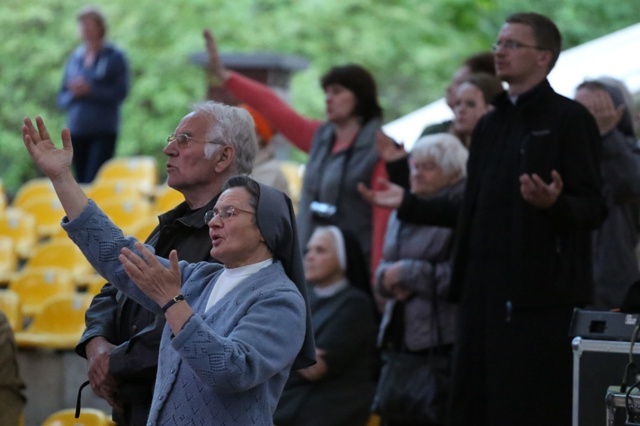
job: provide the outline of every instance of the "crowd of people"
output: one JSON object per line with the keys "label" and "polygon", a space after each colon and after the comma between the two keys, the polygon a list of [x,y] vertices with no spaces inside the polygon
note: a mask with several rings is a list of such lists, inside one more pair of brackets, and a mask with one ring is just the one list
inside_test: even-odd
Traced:
{"label": "crowd of people", "polygon": [[[163,150],[167,160],[167,184],[184,195],[184,202],[159,217],[159,224],[144,243],[124,235],[82,190],[77,157],[83,132],[65,129],[58,149],[42,118],[24,119],[23,141],[35,164],[51,181],[66,214],[62,226],[107,282],[86,313],[86,329],[75,351],[88,360],[88,377],[93,391],[110,404],[117,425],[196,424],[365,426],[381,382],[394,377],[379,375],[385,353],[404,352],[431,363],[434,351],[450,360],[443,415],[426,423],[424,418],[401,419],[379,410],[382,426],[441,425],[569,425],[571,421],[572,354],[568,329],[574,307],[619,308],[629,288],[640,280],[636,251],[640,222],[640,152],[636,145],[633,106],[624,84],[609,77],[586,81],[576,88],[575,101],[556,94],[546,79],[561,52],[561,34],[551,19],[537,13],[516,13],[505,19],[492,50],[469,57],[454,73],[446,94],[454,119],[426,127],[410,153],[382,131],[382,113],[374,78],[366,68],[353,64],[334,66],[319,81],[325,95],[326,121],[302,117],[268,87],[224,67],[212,32],[204,30],[212,84],[223,86],[244,104],[234,107],[210,101],[198,103],[178,124]],[[281,178],[266,163],[275,159],[268,142],[277,131],[309,155],[296,212]],[[85,52],[84,65],[92,66],[90,53]]]}

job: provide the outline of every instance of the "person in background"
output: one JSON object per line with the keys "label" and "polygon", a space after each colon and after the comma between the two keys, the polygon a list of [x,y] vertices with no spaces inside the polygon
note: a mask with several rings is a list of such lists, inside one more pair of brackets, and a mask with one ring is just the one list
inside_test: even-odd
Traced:
{"label": "person in background", "polygon": [[290,196],[289,184],[285,175],[280,168],[280,163],[276,158],[275,150],[270,143],[275,132],[263,115],[253,108],[246,104],[241,104],[237,106],[246,109],[251,115],[255,123],[256,134],[258,143],[258,150],[251,175],[252,178],[261,183],[272,186]]}
{"label": "person in background", "polygon": [[[481,117],[492,109],[491,101],[498,95],[504,91],[501,81],[492,74],[480,72],[471,74],[464,80],[456,84],[456,89],[452,108],[456,118],[451,122],[447,130],[442,130],[454,135],[469,149],[472,132]],[[397,143],[390,138],[378,138],[376,142],[376,149],[379,155],[385,162],[386,170],[390,181],[409,189],[409,166],[407,161],[408,155],[403,146]],[[437,134],[429,132],[426,134]]]}
{"label": "person in background", "polygon": [[102,164],[114,155],[120,124],[120,108],[129,91],[129,67],[125,53],[106,41],[107,23],[102,11],[94,6],[84,6],[77,15],[80,35],[84,43],[71,54],[67,61],[60,90],[57,97],[58,105],[68,112],[68,125],[72,133],[75,145],[74,167],[78,181],[83,184],[92,182]]}
{"label": "person in background", "polygon": [[[271,187],[259,184],[245,175],[228,179],[214,208],[205,215],[212,243],[210,255],[223,263],[178,261],[178,251],[172,249],[168,260],[154,255],[153,248],[124,235],[83,191],[71,173],[72,142],[68,128],[62,131],[62,148],[56,148],[42,119],[37,117],[37,130],[29,118],[24,119],[23,141],[35,164],[51,181],[66,214],[62,224],[69,236],[101,275],[118,288],[150,310],[167,318],[160,344],[158,373],[148,423],[181,426],[216,423],[230,425],[271,425],[273,413],[291,369],[308,367],[316,361],[301,255],[291,201],[285,194]],[[254,131],[249,114],[242,110],[248,131]]]}
{"label": "person in background", "polygon": [[[591,232],[600,226],[606,215],[606,205],[601,193],[600,160],[601,140],[595,120],[582,105],[555,93],[546,78],[561,52],[561,34],[550,18],[536,13],[517,13],[508,17],[500,30],[494,48],[497,77],[509,84],[508,92],[498,96],[491,111],[481,118],[474,131],[470,148],[465,192],[461,202],[443,197],[424,200],[407,193],[399,186],[382,182],[383,190],[373,191],[360,184],[363,197],[381,205],[398,208],[398,219],[424,224],[455,227],[456,242],[451,285],[452,300],[460,303],[454,351],[449,426],[570,425],[572,409],[572,354],[569,327],[574,308],[587,305],[593,298]],[[535,411],[530,407],[545,407]]]}
{"label": "person in background", "polygon": [[[450,84],[446,87],[445,99],[448,106],[453,111],[456,104],[458,87],[472,74],[479,73],[483,73],[495,75],[495,67],[492,52],[481,52],[468,57],[459,68],[454,71]],[[451,133],[459,137],[453,125],[455,119],[450,119],[442,122],[429,125],[424,128],[420,136],[438,133],[447,132]]]}
{"label": "person in background", "polygon": [[635,106],[634,98],[626,84],[622,81],[616,78],[608,76],[601,76],[594,80],[596,80],[607,86],[611,86],[621,92],[624,100],[624,103],[629,110],[631,125],[626,125],[631,128],[634,138],[638,138],[640,130],[640,113]]}
{"label": "person in background", "polygon": [[310,286],[309,299],[316,346],[316,365],[293,372],[288,380],[274,416],[274,423],[278,426],[366,426],[370,413],[370,407],[375,387],[377,356],[375,346],[377,319],[364,257],[354,236],[331,225],[317,227],[309,240],[304,258],[305,277]]}
{"label": "person in background", "polygon": [[17,357],[17,350],[13,332],[10,324],[4,313],[0,309],[0,424],[8,426],[17,426],[21,425],[21,420],[26,399],[23,393],[25,385],[20,375]]}
{"label": "person in background", "polygon": [[[195,104],[192,109],[180,122],[162,150],[167,157],[167,184],[183,194],[185,201],[159,217],[159,224],[146,239],[146,244],[155,248],[155,254],[167,258],[172,249],[178,250],[181,259],[189,262],[210,261],[211,241],[208,228],[204,220],[205,214],[215,206],[226,180],[233,176],[251,172],[257,149],[253,122],[244,110],[209,101]],[[160,340],[165,323],[164,316],[146,309],[108,282],[95,297],[86,313],[86,328],[75,350],[89,361],[88,374],[93,391],[114,407],[113,417],[119,425],[145,425],[151,404],[156,375]]]}
{"label": "person in background", "polygon": [[603,194],[607,203],[608,215],[601,227],[593,232],[593,261],[595,288],[594,302],[589,307],[593,309],[609,310],[621,307],[624,298],[632,284],[640,281],[640,273],[636,251],[640,229],[640,150],[637,146],[632,120],[633,112],[632,105],[626,103],[623,91],[619,87],[620,82],[612,84],[610,80],[605,78],[585,81],[576,87],[575,100],[585,106],[595,118],[602,140],[602,155],[601,170],[603,181]]}
{"label": "person in background", "polygon": [[[451,228],[413,224],[399,220],[394,211],[390,218],[384,245],[383,258],[376,272],[375,289],[386,302],[379,335],[379,346],[384,350],[406,351],[423,356],[426,363],[430,352],[436,349],[442,354],[451,354],[454,340],[456,309],[448,300],[452,263],[453,232]],[[468,152],[456,137],[446,132],[421,137],[416,143],[411,152],[410,192],[420,198],[426,198],[443,196],[460,200],[463,196]],[[384,426],[409,425],[385,418],[385,413],[381,413]],[[444,404],[441,412],[447,411]],[[417,419],[413,424],[418,425]]]}
{"label": "person in background", "polygon": [[455,118],[453,124],[453,132],[461,140],[465,147],[469,148],[472,132],[480,118],[492,109],[491,101],[498,95],[504,91],[501,81],[493,75],[484,73],[472,74],[463,82],[459,86],[456,92],[456,99],[454,109]]}
{"label": "person in background", "polygon": [[378,177],[386,177],[384,165],[379,159],[375,149],[375,139],[385,136],[381,129],[382,109],[378,103],[376,83],[370,73],[361,66],[353,64],[332,67],[320,80],[325,93],[326,121],[313,120],[299,115],[271,89],[264,85],[225,68],[220,59],[214,39],[209,31],[205,29],[204,34],[209,58],[210,82],[216,81],[238,98],[260,112],[274,128],[301,150],[310,153],[305,170],[297,216],[301,242],[304,247],[316,225],[333,224],[354,233],[358,239],[371,267],[375,267],[379,261],[384,233],[389,213],[386,209],[374,208],[360,197],[357,190],[358,182],[376,183]]}

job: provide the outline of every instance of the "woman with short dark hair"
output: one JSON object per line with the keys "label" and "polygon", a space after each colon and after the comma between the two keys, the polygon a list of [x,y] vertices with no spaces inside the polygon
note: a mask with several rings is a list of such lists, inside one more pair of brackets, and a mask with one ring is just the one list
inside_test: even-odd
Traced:
{"label": "woman with short dark hair", "polygon": [[309,154],[304,176],[297,217],[301,240],[301,244],[305,245],[316,226],[324,224],[337,225],[355,234],[370,265],[374,267],[379,260],[385,228],[389,212],[369,205],[360,197],[356,187],[359,182],[375,185],[378,178],[387,175],[375,149],[376,138],[386,137],[381,129],[382,109],[379,104],[376,84],[370,73],[360,65],[352,64],[332,67],[320,80],[325,95],[326,121],[313,120],[300,115],[267,86],[225,68],[219,57],[213,37],[209,31],[205,31],[209,60],[210,82],[216,82],[242,101],[259,111],[273,127],[299,148]]}

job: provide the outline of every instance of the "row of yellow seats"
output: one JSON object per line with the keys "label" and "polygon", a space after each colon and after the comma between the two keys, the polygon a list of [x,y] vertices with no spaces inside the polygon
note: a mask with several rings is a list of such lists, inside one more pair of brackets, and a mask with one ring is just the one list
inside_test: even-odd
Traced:
{"label": "row of yellow seats", "polygon": [[[85,188],[88,196],[98,203],[114,222],[123,228],[124,232],[131,234],[140,222],[147,221],[149,216],[154,216],[167,211],[183,201],[183,196],[177,191],[165,185],[156,185],[156,163],[154,157],[143,157],[113,158],[103,165],[95,181]],[[28,257],[27,251],[34,238],[32,229],[35,225],[36,240],[48,238],[62,234],[60,223],[64,212],[48,179],[44,178],[37,178],[24,183],[19,189],[9,208],[0,209],[0,216],[5,216],[0,222],[0,235],[22,234],[21,242],[16,249],[22,259]],[[291,162],[282,162],[281,167],[290,183],[292,198],[296,204],[299,196],[304,166]],[[27,218],[30,214],[34,219]]]}
{"label": "row of yellow seats", "polygon": [[[19,309],[21,318],[27,319],[36,316],[44,307],[51,298],[61,295],[86,294],[92,296],[98,293],[104,283],[104,279],[99,276],[81,285],[77,285],[72,279],[70,274],[66,270],[59,268],[27,268],[14,276],[10,281],[6,289],[17,296],[18,300],[16,305]],[[8,300],[13,304],[13,300]]]}
{"label": "row of yellow seats", "polygon": [[[140,200],[150,201],[155,212],[163,212],[172,208],[183,201],[183,196],[177,191],[164,184],[150,187],[146,184],[141,186],[139,182],[130,177],[123,176],[119,178],[111,178],[103,180],[98,180],[93,183],[83,187],[88,197],[93,199],[98,203],[115,199]],[[42,201],[46,200],[53,201],[58,200],[52,185],[48,179],[37,178],[28,181],[19,188],[9,207],[24,209],[36,200]]]}
{"label": "row of yellow seats", "polygon": [[[157,166],[155,158],[150,156],[136,156],[112,158],[103,165],[97,175],[96,180],[86,187],[89,196],[98,202],[115,198],[136,199],[143,197],[154,200],[154,211],[160,213],[168,210],[183,200],[181,194],[165,185],[157,185]],[[55,195],[51,183],[45,178],[37,178],[24,183],[19,189],[10,206],[14,207],[23,208],[35,199],[52,199]],[[304,165],[289,161],[281,161],[280,167],[289,182],[292,197],[295,201],[299,198],[304,170]]]}
{"label": "row of yellow seats", "polygon": [[[158,184],[157,171],[157,164],[155,158],[150,156],[133,156],[131,157],[116,157],[109,160],[101,166],[94,181],[86,187],[90,191],[95,191],[94,195],[98,197],[105,196],[129,196],[138,197],[142,195],[150,197],[154,195]],[[48,195],[53,192],[52,184],[45,178],[36,178],[26,182],[19,188],[11,205],[15,207],[20,207],[29,199]]]}
{"label": "row of yellow seats", "polygon": [[[118,157],[112,158],[102,165],[93,182],[86,187],[90,188],[109,187],[112,182],[125,182],[125,186],[110,188],[117,193],[133,190],[142,194],[153,195],[158,182],[157,173],[157,164],[155,158],[150,156],[133,156],[131,157]],[[19,187],[11,206],[18,207],[29,199],[53,193],[53,187],[47,178],[35,178],[26,182]]]}
{"label": "row of yellow seats", "polygon": [[[18,208],[11,207],[0,213],[0,238],[4,237],[10,239],[13,250],[18,259],[24,260],[32,257],[35,247],[48,239],[67,239],[66,233],[59,224],[64,215],[58,200],[33,203],[33,210],[26,211]],[[121,227],[126,235],[132,235],[143,241],[158,223],[157,217],[154,213],[150,204],[143,200],[115,199],[108,202],[103,202],[99,205],[105,212],[117,225]]]}
{"label": "row of yellow seats", "polygon": [[92,296],[88,294],[82,294],[73,292],[57,294],[47,298],[31,320],[25,323],[21,307],[21,298],[15,291],[3,288],[0,292],[0,307],[7,317],[13,330],[17,346],[21,348],[42,348],[60,350],[72,350],[79,340],[85,328],[85,313],[91,302]]}
{"label": "row of yellow seats", "polygon": [[[158,202],[162,206],[157,206],[156,211],[163,212],[181,202],[182,196],[164,185],[158,186],[158,179],[157,162],[153,156],[134,156],[130,157],[114,157],[102,165],[94,181],[87,188],[97,200],[115,196],[124,197],[137,197],[141,195],[151,198],[158,197]],[[50,196],[53,192],[52,184],[45,178],[36,178],[25,183],[19,188],[11,205],[22,208],[25,203],[32,199]],[[289,161],[282,161],[280,167],[289,182],[292,199],[297,200],[300,194],[304,165]],[[1,179],[0,182],[0,211],[4,210],[7,199]]]}
{"label": "row of yellow seats", "polygon": [[12,280],[24,270],[40,268],[56,268],[65,270],[76,284],[83,284],[93,279],[95,272],[76,245],[68,237],[49,240],[34,244],[28,252],[28,257],[21,262],[16,252],[12,238],[5,236],[0,236],[0,285],[5,285]]}
{"label": "row of yellow seats", "polygon": [[[155,195],[157,184],[157,166],[155,158],[150,156],[134,156],[113,158],[106,162],[100,169],[94,182],[85,188],[91,197],[97,200],[128,199],[134,200],[146,198],[148,200]],[[35,178],[26,182],[19,188],[9,207],[17,208],[35,215],[38,223],[40,237],[46,237],[55,232],[59,226],[59,220],[63,215],[62,210],[56,199],[52,185],[47,178]],[[0,185],[3,201],[6,206],[6,197],[3,187]],[[5,208],[0,208],[1,212]]]}
{"label": "row of yellow seats", "polygon": [[0,309],[9,317],[12,328],[17,331],[22,329],[24,324],[39,314],[52,298],[63,295],[85,295],[91,297],[99,293],[106,282],[104,278],[96,275],[86,282],[80,285],[73,282],[66,270],[55,268],[34,268],[24,270],[13,278],[6,287],[0,288]]}

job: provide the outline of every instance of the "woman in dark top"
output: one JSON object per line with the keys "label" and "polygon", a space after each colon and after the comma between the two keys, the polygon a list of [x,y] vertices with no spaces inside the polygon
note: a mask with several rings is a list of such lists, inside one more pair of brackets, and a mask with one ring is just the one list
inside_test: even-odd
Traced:
{"label": "woman in dark top", "polygon": [[305,276],[310,286],[309,297],[316,348],[317,364],[291,373],[274,416],[274,423],[278,426],[362,426],[367,423],[371,401],[375,390],[375,376],[377,364],[377,354],[375,346],[377,322],[371,291],[363,257],[353,236],[334,226],[317,227],[309,241],[304,259]]}

